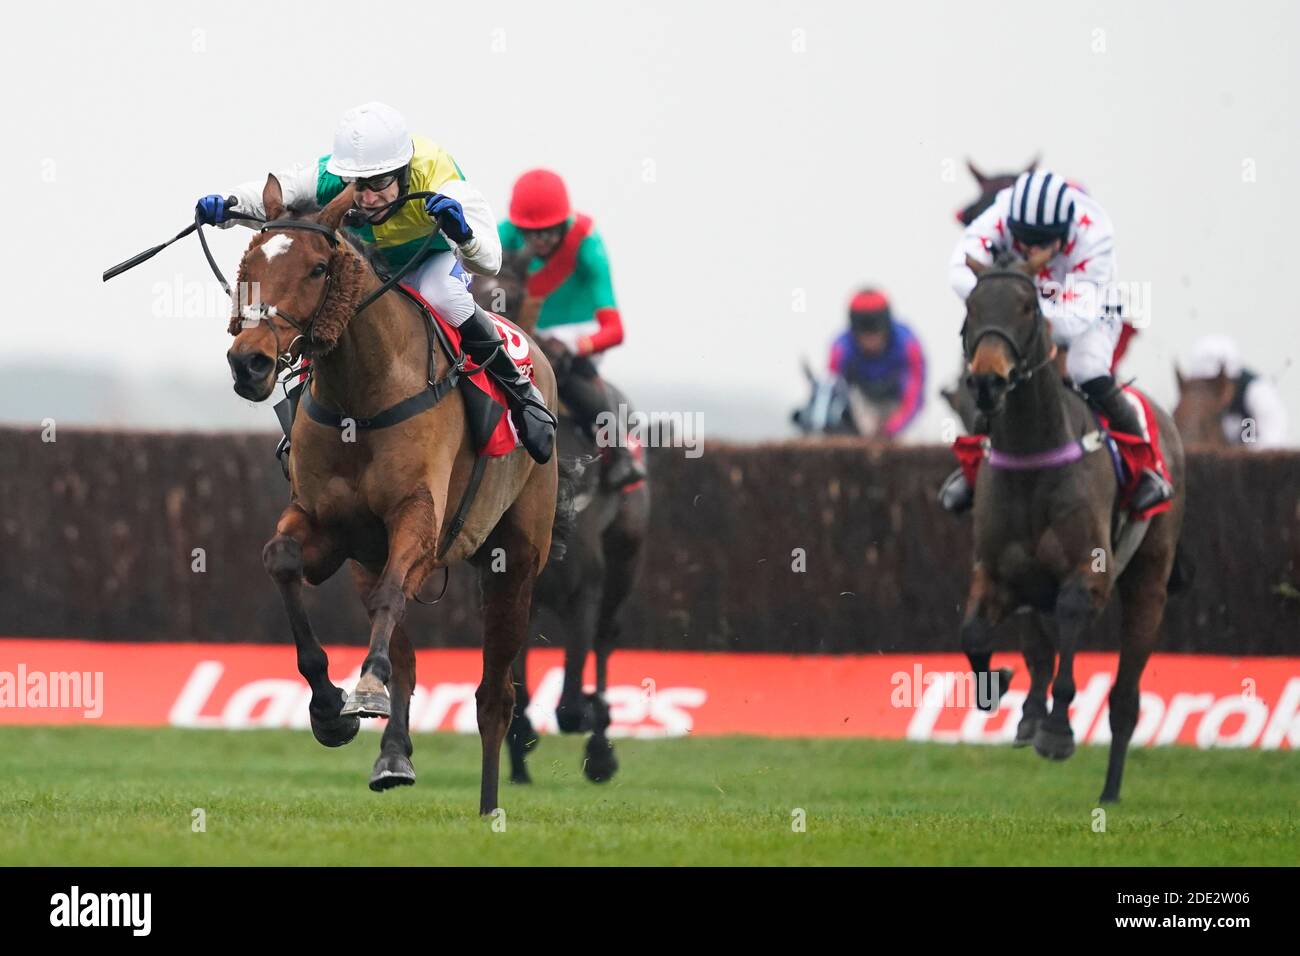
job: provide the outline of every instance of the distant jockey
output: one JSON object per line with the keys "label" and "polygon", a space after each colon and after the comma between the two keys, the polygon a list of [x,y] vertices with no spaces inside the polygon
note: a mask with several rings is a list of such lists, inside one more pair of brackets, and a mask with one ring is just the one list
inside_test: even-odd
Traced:
{"label": "distant jockey", "polygon": [[[556,363],[558,393],[574,415],[598,437],[597,420],[604,413],[619,418],[595,366],[605,352],[623,343],[624,327],[614,294],[605,245],[590,216],[573,211],[565,184],[558,174],[541,168],[524,173],[514,184],[508,218],[497,226],[505,253],[524,252],[530,256],[525,283],[524,314],[536,313],[535,335],[558,340],[571,352],[571,361]],[[623,488],[645,478],[645,471],[626,445],[616,441],[608,445],[603,480],[611,488]]]}
{"label": "distant jockey", "polygon": [[[1220,335],[1202,337],[1193,347],[1191,360],[1184,376],[1189,379],[1213,380],[1223,377],[1224,385],[1232,390],[1220,418],[1223,433],[1231,444],[1244,444],[1256,450],[1280,447],[1286,445],[1287,419],[1285,404],[1275,382],[1243,367],[1236,344],[1231,337]],[[1248,430],[1242,426],[1247,421],[1254,425]]]}
{"label": "distant jockey", "polygon": [[[999,253],[1013,251],[1026,258],[1050,249],[1051,257],[1033,279],[1039,291],[1042,312],[1050,322],[1055,343],[1068,349],[1067,374],[1108,419],[1111,430],[1150,440],[1139,410],[1117,383],[1110,369],[1122,326],[1114,300],[1115,259],[1113,230],[1109,217],[1097,202],[1049,170],[1022,172],[1013,186],[998,192],[992,205],[967,226],[951,257],[950,270],[952,285],[963,301],[976,285],[976,276],[966,263],[967,255],[979,263],[991,264]],[[1167,480],[1153,468],[1143,469],[1128,506],[1136,514],[1170,499],[1174,492]],[[959,469],[947,478],[940,492],[940,503],[951,512],[965,511],[973,502],[973,489]]]}
{"label": "distant jockey", "polygon": [[849,303],[849,329],[833,341],[828,369],[858,391],[885,416],[876,433],[877,437],[893,439],[916,419],[924,404],[925,361],[920,344],[911,330],[893,316],[889,301],[883,293],[874,289],[863,289]]}

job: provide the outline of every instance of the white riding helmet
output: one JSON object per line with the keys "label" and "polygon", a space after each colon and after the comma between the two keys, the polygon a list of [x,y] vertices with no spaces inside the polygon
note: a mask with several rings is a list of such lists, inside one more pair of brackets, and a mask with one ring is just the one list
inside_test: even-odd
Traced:
{"label": "white riding helmet", "polygon": [[343,116],[336,127],[333,150],[325,168],[329,173],[345,178],[368,177],[396,170],[409,163],[414,153],[414,146],[403,117],[396,109],[379,102],[371,102],[348,110]]}
{"label": "white riding helmet", "polygon": [[1237,378],[1241,373],[1241,361],[1237,345],[1233,339],[1224,335],[1210,335],[1199,339],[1193,347],[1190,361],[1185,377],[1199,379],[1216,378],[1221,372],[1229,378]]}

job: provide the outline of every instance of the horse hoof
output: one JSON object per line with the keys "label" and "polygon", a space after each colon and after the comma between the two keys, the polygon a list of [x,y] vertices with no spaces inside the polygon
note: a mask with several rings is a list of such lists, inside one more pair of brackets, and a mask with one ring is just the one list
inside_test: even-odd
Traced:
{"label": "horse hoof", "polygon": [[511,773],[510,782],[513,784],[519,784],[523,785],[532,783],[531,776],[525,768],[520,771]]}
{"label": "horse hoof", "polygon": [[1070,757],[1075,751],[1075,742],[1071,732],[1061,733],[1049,729],[1044,725],[1040,725],[1037,730],[1033,739],[1034,750],[1042,757],[1055,760],[1064,760]]}
{"label": "horse hoof", "polygon": [[354,716],[358,718],[378,718],[390,716],[390,705],[388,696],[386,692],[354,691],[349,697],[341,712],[342,716]]}
{"label": "horse hoof", "polygon": [[588,716],[586,705],[575,708],[571,707],[557,707],[556,716],[558,729],[563,733],[578,733],[585,729],[584,724]]}
{"label": "horse hoof", "polygon": [[583,768],[584,774],[591,782],[598,783],[606,782],[612,778],[618,769],[618,763],[614,753],[614,749],[608,738],[602,735],[594,735],[587,740]]}
{"label": "horse hoof", "polygon": [[309,705],[310,724],[314,736],[321,745],[333,748],[342,746],[352,741],[359,731],[359,720],[355,717],[343,716],[341,709],[346,701],[345,695],[341,689],[335,688],[338,698],[335,708],[332,712],[321,710]]}
{"label": "horse hoof", "polygon": [[415,773],[411,761],[405,755],[381,755],[376,762],[368,785],[372,791],[379,792],[398,786],[411,785],[415,784]]}
{"label": "horse hoof", "polygon": [[1015,737],[1012,746],[1016,748],[1022,748],[1032,744],[1042,720],[1038,717],[1024,716],[1018,724]]}
{"label": "horse hoof", "polygon": [[324,720],[318,720],[313,716],[311,720],[311,728],[314,736],[321,745],[333,748],[343,746],[351,742],[359,732],[360,720],[356,717],[341,716]]}

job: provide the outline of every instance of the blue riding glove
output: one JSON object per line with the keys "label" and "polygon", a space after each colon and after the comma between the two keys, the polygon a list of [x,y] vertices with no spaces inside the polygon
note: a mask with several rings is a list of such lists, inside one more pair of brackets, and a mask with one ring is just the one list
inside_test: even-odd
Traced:
{"label": "blue riding glove", "polygon": [[425,201],[426,212],[436,220],[441,231],[457,245],[462,245],[473,238],[473,233],[466,220],[463,208],[457,200],[443,195],[435,195]]}
{"label": "blue riding glove", "polygon": [[196,205],[201,221],[207,225],[218,225],[226,220],[226,197],[218,194],[203,196]]}

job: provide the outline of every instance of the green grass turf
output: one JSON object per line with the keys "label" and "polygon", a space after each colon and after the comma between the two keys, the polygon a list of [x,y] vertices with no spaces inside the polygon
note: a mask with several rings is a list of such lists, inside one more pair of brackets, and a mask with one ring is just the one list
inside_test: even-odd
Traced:
{"label": "green grass turf", "polygon": [[[530,760],[535,783],[523,788],[503,781],[504,833],[477,816],[478,742],[476,736],[422,735],[415,739],[418,784],[375,795],[366,786],[379,735],[366,733],[342,750],[325,750],[307,732],[0,727],[0,864],[84,865],[185,864],[427,865],[432,864],[798,864],[1293,865],[1300,862],[1300,757],[1298,753],[1164,748],[1131,753],[1122,804],[1107,808],[1105,833],[1093,832],[1093,814],[1105,769],[1106,749],[1084,746],[1066,763],[1048,763],[1025,749],[853,740],[773,740],[741,737],[615,742],[622,769],[611,783],[592,785],[581,775],[582,739],[546,737]],[[192,809],[206,810],[206,833],[191,832]],[[806,832],[792,832],[794,809],[806,811]]]}

